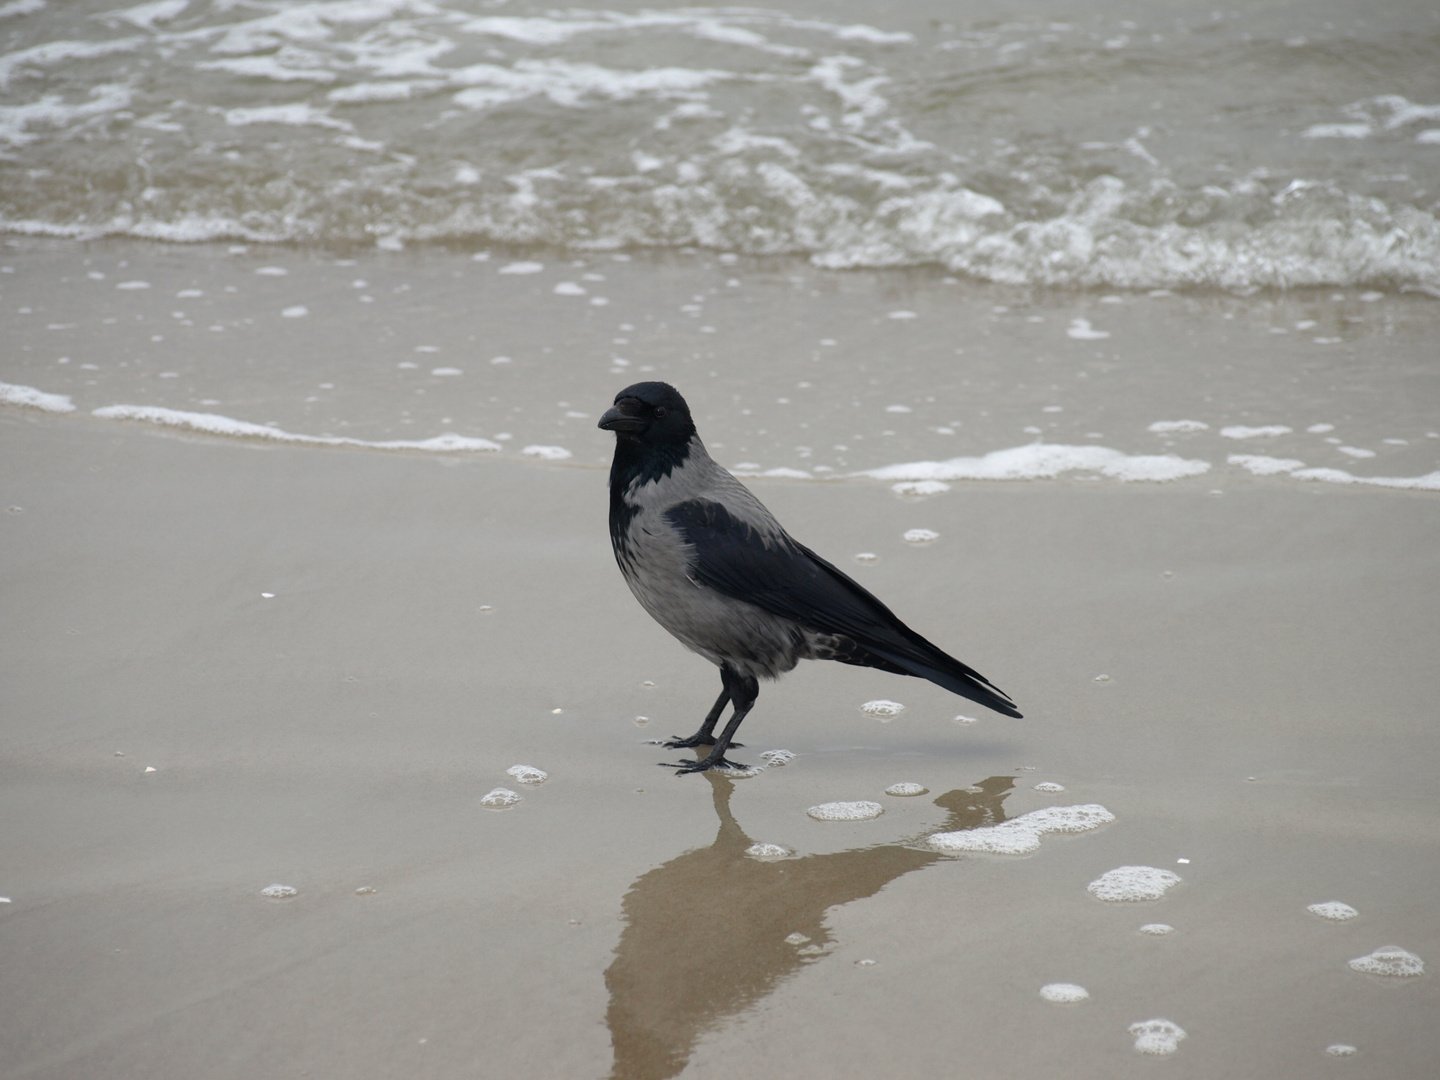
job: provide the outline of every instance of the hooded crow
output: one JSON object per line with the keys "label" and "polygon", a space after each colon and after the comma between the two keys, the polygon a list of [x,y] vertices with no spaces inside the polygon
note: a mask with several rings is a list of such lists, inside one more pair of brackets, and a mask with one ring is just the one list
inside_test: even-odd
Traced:
{"label": "hooded crow", "polygon": [[[837,568],[792,538],[751,492],[709,456],[698,435],[685,399],[664,382],[641,382],[622,390],[597,426],[617,434],[610,479],[609,525],[614,555],[629,588],[649,614],[681,643],[719,666],[723,689],[696,734],[664,743],[670,748],[712,747],[708,755],[673,765],[682,774],[718,768],[745,768],[725,757],[739,726],[756,702],[760,678],[775,679],[804,659],[827,659],[920,677],[1007,716],[1022,716],[1008,697],[979,674],[907,627],[879,600]],[[727,703],[734,711],[719,738],[712,733]]]}

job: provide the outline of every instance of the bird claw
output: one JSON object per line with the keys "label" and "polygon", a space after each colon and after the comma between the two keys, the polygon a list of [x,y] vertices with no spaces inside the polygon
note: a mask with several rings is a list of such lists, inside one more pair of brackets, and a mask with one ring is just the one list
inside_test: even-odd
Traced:
{"label": "bird claw", "polygon": [[[686,738],[674,737],[660,744],[668,748],[692,748],[703,745],[712,746],[716,743],[715,737],[696,734]],[[731,747],[743,747],[744,744],[732,742]]]}
{"label": "bird claw", "polygon": [[749,767],[722,757],[714,760],[707,758],[699,760],[683,760],[678,763],[657,763],[664,767],[676,769],[677,776],[707,771],[714,769],[746,771]]}

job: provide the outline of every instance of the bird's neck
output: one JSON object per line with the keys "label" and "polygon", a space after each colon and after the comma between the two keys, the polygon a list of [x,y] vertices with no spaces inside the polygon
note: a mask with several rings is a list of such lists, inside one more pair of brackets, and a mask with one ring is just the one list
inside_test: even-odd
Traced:
{"label": "bird's neck", "polygon": [[657,445],[641,443],[638,439],[622,437],[617,439],[610,475],[612,505],[627,492],[646,484],[660,481],[670,476],[672,472],[693,458],[709,459],[697,435],[692,435],[688,442]]}

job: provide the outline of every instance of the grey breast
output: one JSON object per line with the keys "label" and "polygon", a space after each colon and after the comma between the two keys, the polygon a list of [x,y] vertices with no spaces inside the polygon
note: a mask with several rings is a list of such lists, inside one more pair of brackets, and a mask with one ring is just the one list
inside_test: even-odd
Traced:
{"label": "grey breast", "polygon": [[696,436],[684,465],[656,481],[632,484],[621,497],[635,512],[628,525],[618,563],[634,596],[656,621],[689,648],[718,665],[725,663],[757,678],[773,678],[793,668],[799,660],[813,654],[811,636],[793,621],[775,616],[750,603],[724,595],[697,582],[691,572],[695,553],[678,529],[664,515],[669,508],[698,498],[723,504],[732,515],[749,523],[762,537],[784,538],[784,529],[746,487],[711,459]]}

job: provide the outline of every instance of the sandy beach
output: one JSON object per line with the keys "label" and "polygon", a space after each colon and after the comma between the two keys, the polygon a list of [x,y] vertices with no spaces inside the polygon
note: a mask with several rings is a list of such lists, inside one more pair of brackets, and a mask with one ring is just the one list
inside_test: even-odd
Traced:
{"label": "sandy beach", "polygon": [[[1367,976],[1346,965],[1388,944],[1440,963],[1435,778],[1440,505],[1434,495],[1221,471],[1169,484],[1058,480],[964,483],[919,502],[874,481],[751,480],[788,528],[1017,698],[1025,720],[983,714],[931,684],[836,664],[808,664],[761,694],[740,760],[784,748],[794,760],[743,779],[671,776],[653,739],[689,732],[714,695],[715,672],[650,623],[615,573],[604,525],[606,434],[572,423],[570,461],[291,445],[13,406],[0,413],[5,668],[0,797],[4,803],[1,1017],[5,1077],[435,1076],[612,1077],[852,1076],[874,1072],[1142,1076],[1162,1065],[1135,1050],[1130,1024],[1164,1018],[1189,1035],[1162,1067],[1181,1077],[1422,1077],[1436,1054],[1436,978]],[[1090,833],[1045,835],[1032,855],[940,854],[926,837],[1078,804],[1102,804],[1117,820]],[[1103,902],[1085,888],[1106,871],[1141,864],[1181,878],[1159,901]],[[885,813],[872,821],[816,822],[806,809],[831,800],[878,800]],[[1057,982],[1084,985],[1090,1000],[1057,1006],[1038,992]],[[1326,900],[1350,904],[1359,916],[1332,922],[1306,910]],[[906,706],[886,723],[859,709],[876,698]],[[498,786],[523,797],[502,811],[481,803]],[[505,771],[521,763],[549,777],[527,786]],[[754,842],[787,848],[776,861],[745,854]],[[897,781],[924,785],[920,798],[884,794]],[[914,526],[940,534],[922,546],[901,539]],[[725,413],[700,391],[697,417]]]}

